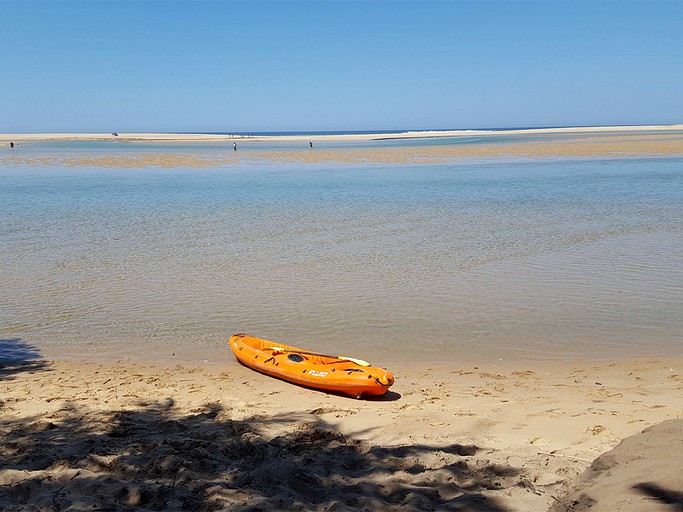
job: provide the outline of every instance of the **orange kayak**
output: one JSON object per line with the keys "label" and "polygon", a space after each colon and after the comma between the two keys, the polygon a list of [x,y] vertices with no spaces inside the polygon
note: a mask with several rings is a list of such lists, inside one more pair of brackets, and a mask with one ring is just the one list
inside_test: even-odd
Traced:
{"label": "orange kayak", "polygon": [[393,375],[387,370],[372,366],[362,360],[340,356],[331,356],[261,339],[244,334],[235,334],[230,337],[229,344],[239,362],[259,372],[297,384],[322,390],[343,393],[357,398],[364,394],[371,395],[384,395],[394,382]]}

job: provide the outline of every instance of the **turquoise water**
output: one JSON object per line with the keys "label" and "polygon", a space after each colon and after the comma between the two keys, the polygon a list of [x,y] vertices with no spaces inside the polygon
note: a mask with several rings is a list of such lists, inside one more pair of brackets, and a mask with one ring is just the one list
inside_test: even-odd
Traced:
{"label": "turquoise water", "polygon": [[[504,161],[425,166],[253,164],[203,169],[111,169],[20,167],[0,167],[0,339],[24,341],[49,357],[199,360],[233,360],[224,345],[229,334],[242,332],[325,351],[342,352],[377,361],[541,360],[645,356],[683,356],[683,159],[677,158]],[[73,148],[87,152],[94,143]]]}

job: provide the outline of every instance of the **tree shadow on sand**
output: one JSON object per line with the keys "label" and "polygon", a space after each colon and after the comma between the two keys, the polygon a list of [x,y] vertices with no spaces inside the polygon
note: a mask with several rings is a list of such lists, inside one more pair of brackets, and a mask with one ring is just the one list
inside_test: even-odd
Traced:
{"label": "tree shadow on sand", "polygon": [[671,511],[677,510],[675,511],[683,512],[683,492],[664,488],[654,483],[641,483],[634,486],[635,489],[662,504],[671,505]]}
{"label": "tree shadow on sand", "polygon": [[43,360],[37,348],[32,346],[20,339],[0,339],[0,380],[8,380],[12,379],[14,375],[20,372],[28,372],[48,369],[49,364]]}
{"label": "tree shadow on sand", "polygon": [[499,490],[518,485],[517,469],[493,465],[473,457],[480,449],[459,444],[443,445],[378,446],[346,437],[318,417],[306,422],[288,415],[231,420],[230,411],[216,404],[208,404],[185,415],[174,414],[174,402],[170,399],[162,402],[147,402],[140,409],[96,411],[69,403],[47,419],[39,416],[0,421],[0,510],[64,510],[68,508],[110,510],[359,510],[422,510],[503,511],[503,507],[496,499],[483,495],[484,490]]}

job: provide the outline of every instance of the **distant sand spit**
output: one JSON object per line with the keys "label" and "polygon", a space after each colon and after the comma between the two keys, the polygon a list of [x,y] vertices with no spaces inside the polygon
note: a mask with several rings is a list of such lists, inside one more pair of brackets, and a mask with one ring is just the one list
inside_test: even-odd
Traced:
{"label": "distant sand spit", "polygon": [[411,131],[396,133],[333,134],[327,135],[293,135],[271,136],[243,134],[161,133],[92,133],[47,133],[25,134],[0,134],[0,142],[18,141],[81,140],[156,141],[181,142],[244,141],[273,141],[278,142],[295,141],[362,141],[392,139],[425,138],[519,134],[529,134],[596,133],[650,131],[654,132],[683,130],[683,124],[674,124],[670,125],[610,126],[549,128],[505,130],[461,130]]}
{"label": "distant sand spit", "polygon": [[[475,144],[427,145],[419,146],[351,147],[273,150],[259,148],[257,152],[249,150],[258,144],[255,139],[240,144],[240,151],[236,152],[227,144],[225,151],[215,150],[203,152],[198,149],[164,151],[162,143],[156,151],[137,151],[133,145],[123,153],[92,151],[23,151],[21,147],[0,152],[0,164],[19,166],[103,167],[126,168],[155,167],[167,168],[178,167],[220,167],[245,164],[249,162],[314,164],[319,163],[400,165],[441,164],[469,159],[508,159],[571,158],[621,158],[683,155],[683,129],[678,131],[652,129],[645,134],[642,129],[603,132],[584,130],[566,131],[544,130],[537,133],[552,134],[547,140],[521,138],[512,142],[485,141]],[[197,141],[214,140],[197,137]],[[153,141],[158,139],[138,139]]]}
{"label": "distant sand spit", "polygon": [[[542,511],[556,503],[556,510],[566,510],[578,493],[602,506],[594,510],[669,510],[664,499],[676,494],[671,485],[680,480],[683,403],[683,360],[644,360],[552,364],[400,365],[391,368],[398,380],[388,396],[380,400],[356,400],[297,387],[256,373],[235,363],[226,351],[225,363],[213,366],[145,365],[128,362],[3,361],[0,368],[0,506],[4,510],[118,509],[251,510],[445,510]],[[594,459],[623,440],[665,420],[672,421],[626,441],[618,451],[598,459],[585,478],[574,480]]]}

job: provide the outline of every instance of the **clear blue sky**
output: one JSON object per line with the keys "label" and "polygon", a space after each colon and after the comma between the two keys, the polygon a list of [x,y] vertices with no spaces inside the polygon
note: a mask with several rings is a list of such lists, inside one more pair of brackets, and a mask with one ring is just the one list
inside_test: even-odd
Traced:
{"label": "clear blue sky", "polygon": [[0,132],[220,131],[347,130],[552,126],[607,124],[662,124],[683,122],[683,1],[504,2],[482,1],[347,2],[53,1],[0,1],[0,45],[3,61],[0,73]]}

